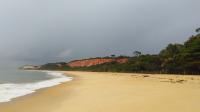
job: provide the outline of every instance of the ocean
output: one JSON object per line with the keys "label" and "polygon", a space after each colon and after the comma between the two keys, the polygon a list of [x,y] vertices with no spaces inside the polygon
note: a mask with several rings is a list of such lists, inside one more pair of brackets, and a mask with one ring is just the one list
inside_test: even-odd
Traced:
{"label": "ocean", "polygon": [[34,93],[36,90],[48,87],[52,87],[53,86],[58,85],[64,82],[71,81],[72,79],[72,77],[67,77],[67,76],[55,71],[32,71],[14,70],[0,70],[0,103],[3,102],[8,102],[15,98],[29,94]]}

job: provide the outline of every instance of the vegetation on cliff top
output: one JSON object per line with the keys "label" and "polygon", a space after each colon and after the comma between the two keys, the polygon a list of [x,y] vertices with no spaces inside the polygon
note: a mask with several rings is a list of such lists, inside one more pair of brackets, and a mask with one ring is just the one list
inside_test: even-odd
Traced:
{"label": "vegetation on cliff top", "polygon": [[[200,29],[195,30],[198,34],[194,36],[192,36],[183,44],[170,44],[158,54],[154,55],[148,54],[142,54],[141,52],[137,51],[134,52],[134,56],[130,57],[128,62],[123,64],[115,63],[117,62],[106,63],[99,65],[92,66],[88,67],[80,67],[72,68],[66,65],[66,63],[55,63],[47,64],[42,66],[41,69],[62,70],[73,70],[88,71],[109,72],[131,72],[152,73],[160,73],[181,74],[200,74],[200,33],[199,35]],[[109,58],[119,58],[114,55],[113,55]]]}

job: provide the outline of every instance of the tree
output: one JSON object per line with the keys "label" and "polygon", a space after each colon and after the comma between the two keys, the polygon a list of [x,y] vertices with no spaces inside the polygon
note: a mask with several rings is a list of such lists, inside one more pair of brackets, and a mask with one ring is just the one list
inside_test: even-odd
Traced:
{"label": "tree", "polygon": [[175,66],[178,66],[177,63],[178,65],[177,61],[177,57],[183,48],[183,45],[179,44],[169,44],[165,49],[160,52],[160,55],[162,62],[161,66],[165,72],[172,71],[176,71]]}
{"label": "tree", "polygon": [[195,36],[192,36],[189,40],[185,42],[184,47],[184,48],[181,53],[179,58],[181,63],[181,64],[186,71],[192,72],[196,72],[200,71],[200,36],[199,34]]}
{"label": "tree", "polygon": [[134,51],[133,54],[134,56],[138,57],[142,55],[143,54],[139,51]]}
{"label": "tree", "polygon": [[197,28],[196,31],[198,33],[200,33],[200,28]]}
{"label": "tree", "polygon": [[180,53],[183,47],[183,45],[179,44],[169,44],[165,49],[160,52],[160,55],[164,57],[168,57],[173,58],[174,57],[179,53]]}
{"label": "tree", "polygon": [[116,56],[117,55],[113,54],[112,53],[111,58],[115,58]]}

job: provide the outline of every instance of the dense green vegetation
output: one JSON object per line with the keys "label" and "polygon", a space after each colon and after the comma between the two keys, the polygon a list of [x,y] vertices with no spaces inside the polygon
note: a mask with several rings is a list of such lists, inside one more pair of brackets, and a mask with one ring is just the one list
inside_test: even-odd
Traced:
{"label": "dense green vegetation", "polygon": [[[129,58],[128,56],[129,60],[127,63],[121,64],[115,62],[109,63],[104,63],[104,64],[87,67],[83,67],[71,68],[64,63],[48,64],[42,66],[41,69],[62,70],[72,70],[89,71],[110,72],[131,72],[152,73],[160,73],[181,74],[200,74],[200,34],[195,35],[197,36],[192,36],[183,44],[170,44],[158,54],[154,55],[146,54],[142,54],[141,52],[137,51],[134,52],[134,56],[130,57]],[[109,58],[119,58],[114,55],[113,55]],[[197,29],[196,32],[199,33],[200,29]]]}

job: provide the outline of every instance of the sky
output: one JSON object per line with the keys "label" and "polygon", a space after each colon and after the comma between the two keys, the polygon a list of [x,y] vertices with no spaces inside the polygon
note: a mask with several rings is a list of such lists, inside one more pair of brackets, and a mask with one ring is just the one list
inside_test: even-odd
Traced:
{"label": "sky", "polygon": [[191,35],[195,34],[195,29],[200,27],[200,13],[199,15],[200,7],[199,8],[200,0],[0,0],[0,62],[0,68],[9,67],[17,67],[26,64],[43,64],[49,62],[69,61],[74,59],[78,59],[91,57],[106,56],[113,54],[120,55],[132,55],[133,51],[137,50],[146,53],[152,54],[159,53],[160,50],[164,48],[170,43],[182,43],[188,39]]}

